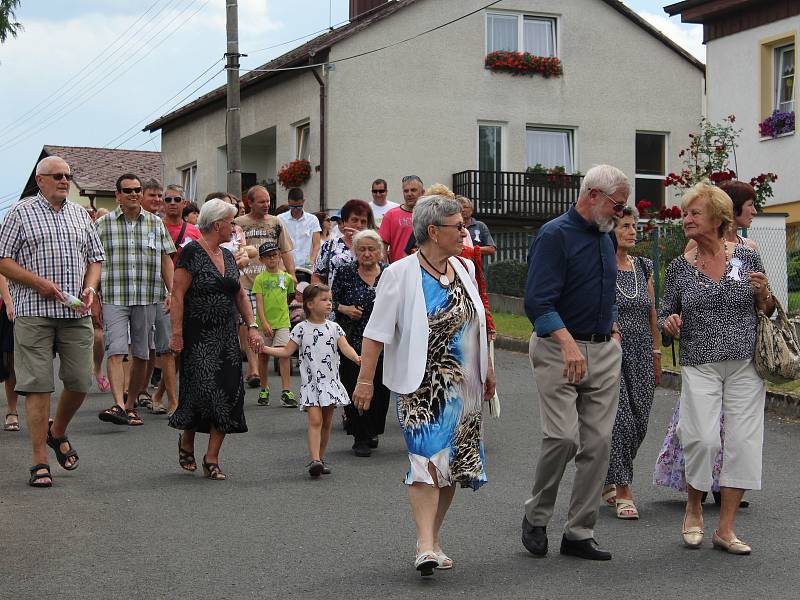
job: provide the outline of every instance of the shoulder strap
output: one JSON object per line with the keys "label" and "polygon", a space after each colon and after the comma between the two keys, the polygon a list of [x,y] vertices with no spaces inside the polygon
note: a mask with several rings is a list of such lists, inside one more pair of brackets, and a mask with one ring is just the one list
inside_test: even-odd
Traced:
{"label": "shoulder strap", "polygon": [[176,249],[179,248],[179,244],[180,240],[182,240],[188,224],[186,221],[183,221],[183,224],[178,234],[177,238],[173,238],[173,242],[176,247]]}

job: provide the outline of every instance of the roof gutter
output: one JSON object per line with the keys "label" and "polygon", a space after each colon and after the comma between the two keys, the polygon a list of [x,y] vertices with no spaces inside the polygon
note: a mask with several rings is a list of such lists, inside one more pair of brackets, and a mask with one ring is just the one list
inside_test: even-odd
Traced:
{"label": "roof gutter", "polygon": [[[321,75],[316,67],[309,69],[317,81],[320,87],[319,95],[320,103],[319,136],[320,134],[320,158],[318,170],[320,180],[319,189],[319,201],[320,211],[326,211],[326,108],[326,102],[327,90],[324,75],[325,66]],[[309,62],[313,61],[313,54],[309,56]]]}

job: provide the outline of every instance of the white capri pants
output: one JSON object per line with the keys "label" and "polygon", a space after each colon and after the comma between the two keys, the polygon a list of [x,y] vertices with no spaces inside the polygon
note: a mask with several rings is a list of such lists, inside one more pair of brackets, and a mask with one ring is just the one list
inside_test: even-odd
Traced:
{"label": "white capri pants", "polygon": [[720,411],[724,412],[724,445],[723,458],[719,486],[749,490],[761,490],[762,454],[766,384],[757,374],[752,359],[710,363],[681,368],[682,380],[678,434],[683,448],[686,480],[694,489],[707,492],[711,490],[713,465],[720,448]]}

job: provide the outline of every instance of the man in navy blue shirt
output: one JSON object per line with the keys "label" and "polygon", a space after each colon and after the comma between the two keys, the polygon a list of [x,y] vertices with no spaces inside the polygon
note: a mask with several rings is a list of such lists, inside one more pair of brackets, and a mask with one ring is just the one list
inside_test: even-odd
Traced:
{"label": "man in navy blue shirt", "polygon": [[543,439],[531,497],[525,504],[522,538],[524,546],[536,556],[547,554],[546,526],[551,518],[560,482],[568,462],[575,458],[576,471],[567,521],[561,543],[560,553],[595,560],[609,560],[612,554],[600,548],[594,538],[594,527],[604,480],[608,466],[612,431],[618,403],[621,349],[616,312],[616,258],[610,232],[614,227],[613,216],[621,214],[630,193],[630,182],[623,172],[611,165],[598,165],[585,174],[577,202],[568,212],[543,225],[531,247],[528,259],[529,269],[525,300],[526,313],[534,325],[535,335],[531,338],[530,353],[539,395]]}

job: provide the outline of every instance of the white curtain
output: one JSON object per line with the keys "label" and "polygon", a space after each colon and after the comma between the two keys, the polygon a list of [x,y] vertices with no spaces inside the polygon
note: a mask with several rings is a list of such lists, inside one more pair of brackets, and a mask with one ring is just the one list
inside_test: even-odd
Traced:
{"label": "white curtain", "polygon": [[540,19],[525,17],[523,25],[524,47],[524,51],[537,56],[541,56],[550,57],[555,55],[554,21],[551,19]]}
{"label": "white curtain", "polygon": [[496,51],[517,51],[519,47],[518,44],[518,17],[515,15],[509,15],[487,14],[487,48],[489,53]]}
{"label": "white curtain", "polygon": [[532,167],[539,163],[546,168],[552,168],[556,166],[563,166],[568,174],[573,172],[573,164],[571,132],[564,130],[527,130],[526,150],[526,166]]}
{"label": "white curtain", "polygon": [[501,171],[501,140],[502,130],[501,126],[479,125],[479,170],[486,171]]}

